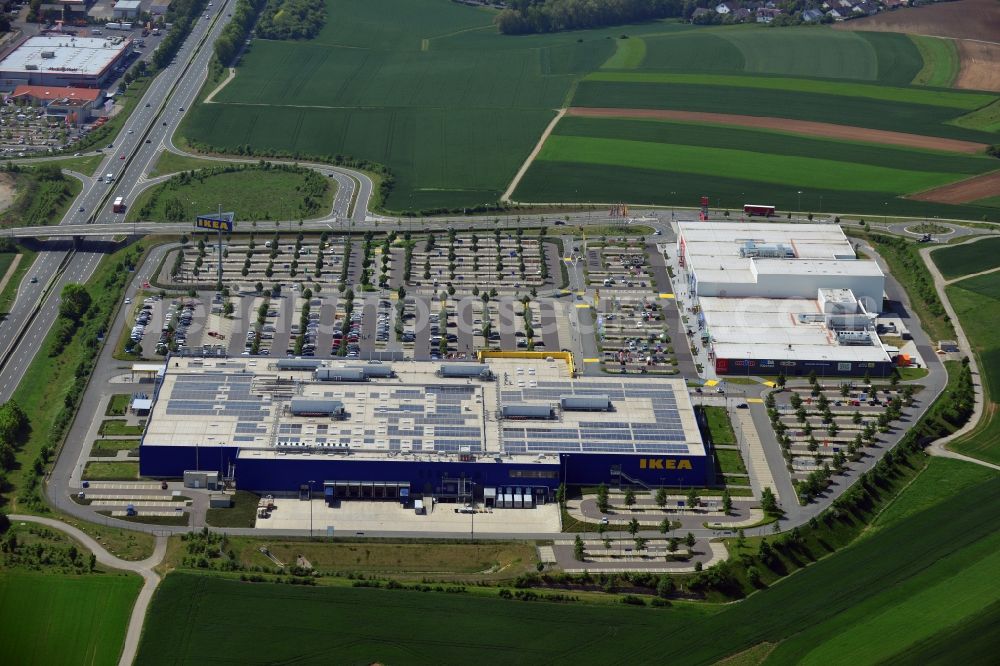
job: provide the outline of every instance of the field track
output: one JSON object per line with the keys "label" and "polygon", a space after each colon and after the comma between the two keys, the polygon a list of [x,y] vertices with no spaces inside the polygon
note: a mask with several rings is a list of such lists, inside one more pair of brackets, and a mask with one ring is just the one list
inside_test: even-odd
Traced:
{"label": "field track", "polygon": [[908,198],[916,200],[950,204],[958,204],[971,202],[994,196],[1000,191],[1000,170],[978,176],[909,196]]}
{"label": "field track", "polygon": [[996,91],[1000,93],[1000,44],[968,40],[959,40],[958,45],[960,60],[960,70],[955,84],[955,88]]}
{"label": "field track", "polygon": [[875,16],[857,19],[835,25],[833,29],[908,33],[961,39],[973,39],[989,41],[997,41],[1000,35],[1000,4],[995,0],[960,0],[956,2],[939,3],[927,6],[880,13]]}
{"label": "field track", "polygon": [[981,153],[988,146],[978,143],[959,140],[817,122],[773,117],[748,116],[744,115],[652,109],[630,109],[570,107],[567,115],[574,116],[669,120],[692,122],[713,123],[787,132],[840,140],[868,142],[922,149],[928,149],[971,154]]}

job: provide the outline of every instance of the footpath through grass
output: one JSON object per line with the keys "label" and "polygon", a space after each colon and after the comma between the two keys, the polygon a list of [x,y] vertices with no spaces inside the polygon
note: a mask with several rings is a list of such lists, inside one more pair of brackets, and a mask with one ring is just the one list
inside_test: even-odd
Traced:
{"label": "footpath through grass", "polygon": [[3,628],[3,653],[6,664],[65,664],[112,665],[117,664],[122,647],[130,613],[142,583],[139,576],[110,574],[81,576],[19,571],[0,571],[0,624]]}

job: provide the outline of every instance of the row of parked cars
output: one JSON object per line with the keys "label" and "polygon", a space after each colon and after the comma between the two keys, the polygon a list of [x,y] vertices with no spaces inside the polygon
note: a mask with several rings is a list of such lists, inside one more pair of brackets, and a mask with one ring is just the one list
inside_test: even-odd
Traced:
{"label": "row of parked cars", "polygon": [[342,342],[346,341],[345,355],[347,358],[356,359],[360,357],[360,341],[363,319],[362,311],[358,310],[352,312],[347,329],[346,336],[343,332],[343,322],[339,320],[335,321],[331,353],[335,355],[339,353]]}
{"label": "row of parked cars", "polygon": [[157,347],[158,353],[164,353],[172,341],[178,350],[187,349],[187,332],[193,320],[195,304],[190,302],[179,306],[175,303],[170,305],[164,317],[164,321]]}

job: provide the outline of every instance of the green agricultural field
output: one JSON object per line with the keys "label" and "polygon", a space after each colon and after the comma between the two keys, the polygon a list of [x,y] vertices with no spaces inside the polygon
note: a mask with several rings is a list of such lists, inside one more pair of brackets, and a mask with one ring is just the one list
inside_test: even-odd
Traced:
{"label": "green agricultural field", "polygon": [[938,87],[951,87],[954,83],[959,71],[959,60],[957,48],[954,40],[918,35],[908,35],[919,51],[923,61],[923,66],[913,79],[912,84]]}
{"label": "green agricultural field", "polygon": [[[780,642],[768,663],[831,663],[831,645],[851,652],[852,663],[867,664],[904,654],[931,641],[950,641],[965,621],[977,620],[996,600],[995,590],[982,582],[1000,576],[1000,517],[993,507],[1000,493],[1000,478],[968,487],[962,497],[953,497],[892,523],[876,534],[739,603],[704,610],[681,604],[665,610],[574,604],[527,603],[463,594],[424,593],[365,588],[275,586],[178,573],[168,575],[153,599],[137,662],[151,664],[194,661],[212,649],[240,662],[312,661],[335,652],[345,663],[463,663],[473,660],[549,663],[642,662],[668,645],[677,664],[710,663],[764,642]],[[296,617],[296,632],[270,619],[292,615]],[[880,639],[868,641],[870,623],[879,625]],[[386,617],[402,618],[399,622],[385,622]]]}
{"label": "green agricultural field", "polygon": [[554,136],[549,138],[538,157],[539,160],[582,164],[599,164],[604,166],[657,170],[668,172],[683,171],[705,177],[738,178],[752,173],[756,181],[795,188],[826,189],[832,188],[860,192],[883,192],[906,193],[919,191],[961,179],[954,174],[914,171],[810,157],[797,157],[739,150],[585,137]]}
{"label": "green agricultural field", "polygon": [[[966,112],[963,108],[934,102],[947,100],[966,105],[966,100],[935,99],[935,95],[968,94],[932,91],[920,88],[902,89],[908,93],[925,93],[922,102],[893,101],[895,89],[868,85],[804,80],[787,80],[756,77],[704,76],[700,78],[675,75],[603,71],[591,76],[607,79],[589,78],[579,84],[571,105],[587,107],[650,108],[780,117],[894,131],[904,128],[911,133],[972,141],[986,144],[996,141],[996,135],[950,124]],[[770,88],[759,84],[774,81],[791,81],[814,85]],[[850,94],[882,91],[883,95]],[[892,114],[886,114],[887,105],[892,106]]]}
{"label": "green agricultural field", "polygon": [[[775,205],[781,210],[798,210],[799,202],[796,188],[783,184],[772,184],[748,178],[706,177],[696,173],[620,167],[609,170],[605,165],[534,160],[512,198],[520,202],[560,201],[602,204],[620,201],[684,207],[696,206],[701,195],[709,195],[712,210],[732,210],[736,216],[749,197]],[[892,192],[869,192],[819,188],[805,190],[801,198],[801,207],[804,211],[854,213],[877,220],[884,214],[920,216],[932,215],[1000,221],[1000,209],[977,205],[947,206],[899,198]]]}
{"label": "green agricultural field", "polygon": [[336,187],[335,182],[309,170],[301,169],[265,168],[252,165],[240,170],[224,171],[232,167],[217,167],[211,170],[198,171],[193,175],[181,173],[165,183],[144,192],[130,208],[126,220],[167,221],[190,220],[198,215],[216,211],[220,205],[224,211],[235,211],[239,219],[260,220],[290,220],[320,217],[330,212]]}
{"label": "green agricultural field", "polygon": [[64,664],[113,665],[118,663],[132,606],[142,584],[139,576],[107,575],[74,576],[15,571],[0,572],[0,625],[4,628],[3,654],[5,663],[22,665],[39,664]]}
{"label": "green agricultural field", "polygon": [[779,156],[816,158],[895,169],[955,174],[955,178],[965,178],[997,169],[998,163],[995,158],[868,143],[842,141],[775,131],[714,124],[638,119],[578,117],[570,116],[562,119],[553,130],[553,136],[584,137],[684,145],[693,147],[738,150]]}
{"label": "green agricultural field", "polygon": [[[1000,319],[1000,282],[995,274],[987,274],[962,280],[946,287],[947,294],[976,355],[987,398],[983,419],[972,433],[950,444],[950,449],[1000,465],[1000,419],[997,414],[1000,409],[1000,334],[995,323]],[[980,241],[977,245],[988,241]]]}
{"label": "green agricultural field", "polygon": [[1000,267],[1000,238],[987,238],[970,243],[941,248],[931,253],[931,257],[941,273],[947,280]]}
{"label": "green agricultural field", "polygon": [[965,115],[950,121],[953,124],[960,127],[987,132],[1000,132],[1000,100],[986,106],[980,108]]}
{"label": "green agricultural field", "polygon": [[712,71],[881,82],[888,85],[907,85],[924,65],[921,53],[904,34],[837,31],[811,28],[788,28],[781,30],[752,26],[728,26],[720,28],[709,28],[691,33],[646,38],[647,55],[642,62],[642,69],[690,72]]}
{"label": "green agricultural field", "polygon": [[190,142],[233,151],[249,143],[255,151],[324,156],[345,155],[389,165],[397,182],[386,206],[395,209],[471,206],[496,201],[579,76],[599,68],[616,48],[613,41],[591,33],[581,42],[556,36],[549,40],[507,40],[494,33],[491,12],[433,0],[388,0],[379,4],[355,0],[329,0],[330,15],[346,19],[330,20],[316,40],[291,42],[257,41],[244,59],[235,79],[217,94],[213,103],[199,105],[182,128]]}
{"label": "green agricultural field", "polygon": [[880,530],[909,516],[918,513],[952,497],[958,496],[966,490],[998,476],[997,472],[986,467],[946,458],[932,457],[911,486],[885,508],[875,521],[866,535],[871,536]]}

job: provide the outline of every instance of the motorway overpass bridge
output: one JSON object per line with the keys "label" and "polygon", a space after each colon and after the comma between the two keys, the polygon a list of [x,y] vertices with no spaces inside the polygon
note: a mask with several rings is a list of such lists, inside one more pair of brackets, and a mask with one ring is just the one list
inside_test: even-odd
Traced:
{"label": "motorway overpass bridge", "polygon": [[[669,225],[654,216],[651,210],[648,216],[623,220],[592,212],[580,213],[520,216],[516,215],[466,217],[404,218],[370,216],[363,222],[344,218],[332,217],[314,220],[269,222],[233,221],[233,233],[267,233],[277,230],[284,233],[303,231],[321,231],[340,232],[378,230],[419,231],[430,228],[442,230],[452,226],[463,229],[484,228],[488,229],[547,226],[559,221],[571,224],[620,224],[632,222],[658,228]],[[176,235],[213,232],[203,228],[197,228],[192,222],[170,223],[149,222],[119,223],[69,224],[46,227],[16,227],[6,230],[3,234],[11,237],[36,239],[78,237],[105,237],[127,235]],[[550,228],[552,234],[558,233]]]}

